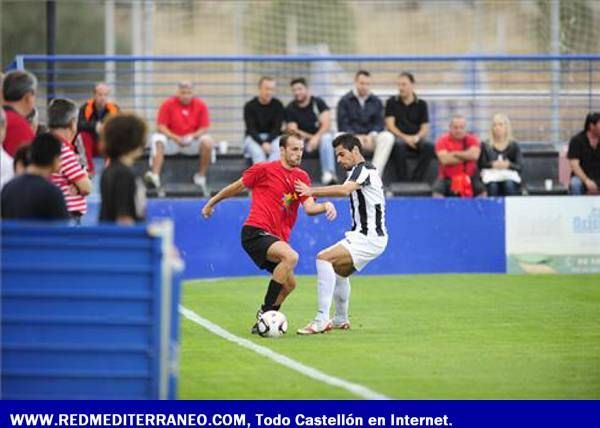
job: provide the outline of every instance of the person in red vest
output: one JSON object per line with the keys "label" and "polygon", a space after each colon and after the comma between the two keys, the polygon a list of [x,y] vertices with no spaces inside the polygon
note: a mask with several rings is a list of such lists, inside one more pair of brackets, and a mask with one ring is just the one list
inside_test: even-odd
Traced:
{"label": "person in red vest", "polygon": [[477,164],[481,151],[479,139],[474,135],[467,132],[467,125],[466,118],[461,115],[454,115],[451,120],[448,133],[441,135],[436,142],[435,149],[440,164],[438,177],[432,187],[434,197],[455,196],[465,197],[486,196],[486,190],[479,176]]}
{"label": "person in red vest", "polygon": [[2,89],[4,101],[3,106],[6,116],[6,134],[2,146],[8,155],[14,157],[18,149],[23,145],[29,144],[33,139],[35,135],[30,124],[27,120],[27,116],[34,110],[36,99],[37,80],[35,76],[29,72],[22,70],[15,70],[6,74],[2,83]]}
{"label": "person in red vest", "polygon": [[95,85],[93,93],[93,97],[86,101],[79,109],[78,125],[78,130],[85,148],[88,170],[91,175],[95,172],[93,158],[101,155],[99,148],[99,136],[103,123],[109,115],[116,114],[120,109],[116,103],[109,101],[110,92],[110,88],[105,82],[100,82]]}

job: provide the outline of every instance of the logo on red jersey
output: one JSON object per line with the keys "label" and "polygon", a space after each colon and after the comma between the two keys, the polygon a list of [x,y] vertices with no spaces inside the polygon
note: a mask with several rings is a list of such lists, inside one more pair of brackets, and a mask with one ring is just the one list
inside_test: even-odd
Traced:
{"label": "logo on red jersey", "polygon": [[282,204],[287,210],[291,206],[294,201],[298,199],[298,195],[294,192],[292,193],[285,193],[282,198]]}

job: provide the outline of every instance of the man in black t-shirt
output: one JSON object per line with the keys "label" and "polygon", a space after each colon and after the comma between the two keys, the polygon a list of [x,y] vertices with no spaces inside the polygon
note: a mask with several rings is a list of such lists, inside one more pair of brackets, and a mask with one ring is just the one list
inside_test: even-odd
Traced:
{"label": "man in black t-shirt", "polygon": [[330,132],[331,118],[329,108],[323,99],[311,95],[305,78],[297,78],[292,80],[290,84],[294,98],[287,106],[285,112],[285,119],[288,131],[299,133],[305,141],[304,154],[308,156],[318,153],[322,173],[321,182],[326,185],[337,182],[334,150],[332,144],[333,138]]}
{"label": "man in black t-shirt", "polygon": [[[433,144],[426,140],[429,129],[429,120],[427,103],[416,95],[414,91],[415,76],[408,72],[402,72],[398,79],[399,95],[389,98],[386,103],[385,110],[385,124],[388,131],[380,134],[379,139],[389,139],[391,133],[396,142],[392,154],[396,167],[398,180],[403,181],[409,179],[422,182],[430,162],[434,157],[434,151]],[[416,153],[418,158],[416,167],[411,177],[408,178],[406,160],[407,150]]]}
{"label": "man in black t-shirt", "polygon": [[268,160],[270,161],[279,159],[279,137],[281,133],[284,116],[284,107],[280,100],[274,97],[276,82],[272,77],[264,76],[259,79],[258,85],[259,91],[258,96],[247,102],[244,107],[244,118],[246,129],[245,133],[244,148],[245,156],[252,159],[252,163],[256,163]]}
{"label": "man in black t-shirt", "polygon": [[61,190],[49,181],[50,174],[59,172],[61,164],[60,158],[62,143],[58,138],[48,132],[35,137],[30,147],[30,163],[27,167],[25,173],[16,177],[7,183],[2,190],[1,197],[1,218],[8,219],[53,220],[67,220],[69,216]]}
{"label": "man in black t-shirt", "polygon": [[135,176],[132,167],[137,158],[142,155],[146,139],[147,129],[145,122],[135,114],[115,114],[105,124],[101,137],[107,156],[110,160],[110,164],[103,172],[101,180],[101,203],[99,221],[104,222],[113,222],[123,225],[131,225],[144,219],[145,209],[145,187],[141,179]]}
{"label": "man in black t-shirt", "polygon": [[598,194],[600,187],[600,112],[595,112],[587,115],[583,130],[573,137],[570,141],[567,156],[572,170],[570,182],[570,193],[575,195],[590,194]]}

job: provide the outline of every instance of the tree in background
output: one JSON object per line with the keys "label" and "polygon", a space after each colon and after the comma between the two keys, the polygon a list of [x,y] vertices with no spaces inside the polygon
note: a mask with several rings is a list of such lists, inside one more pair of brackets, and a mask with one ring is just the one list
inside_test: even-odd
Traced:
{"label": "tree in background", "polygon": [[[46,6],[44,1],[1,0],[2,4],[2,10],[0,26],[2,33],[2,44],[1,61],[4,69],[19,54],[46,54]],[[56,1],[56,52],[62,54],[102,54],[104,50],[104,3],[88,1],[60,1]],[[117,34],[117,52],[129,53],[129,41],[126,37],[130,34]]]}

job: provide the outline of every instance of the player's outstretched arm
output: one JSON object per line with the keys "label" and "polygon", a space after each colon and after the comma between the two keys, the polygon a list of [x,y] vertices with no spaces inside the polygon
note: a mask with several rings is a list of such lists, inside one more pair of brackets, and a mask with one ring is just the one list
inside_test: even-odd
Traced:
{"label": "player's outstretched arm", "polygon": [[308,197],[303,204],[304,211],[310,216],[312,216],[320,214],[325,213],[327,219],[330,221],[334,220],[337,216],[337,212],[335,206],[330,202],[316,203],[312,197]]}
{"label": "player's outstretched arm", "polygon": [[295,182],[295,190],[302,196],[313,196],[317,197],[321,196],[338,197],[342,197],[350,195],[354,191],[360,188],[360,185],[353,181],[347,181],[341,185],[335,185],[319,187],[310,187],[305,183],[299,180]]}
{"label": "player's outstretched arm", "polygon": [[240,193],[246,189],[243,183],[241,178],[236,181],[230,184],[224,188],[215,195],[209,199],[209,200],[202,209],[202,216],[205,218],[209,218],[213,214],[215,205],[222,200],[232,197]]}

